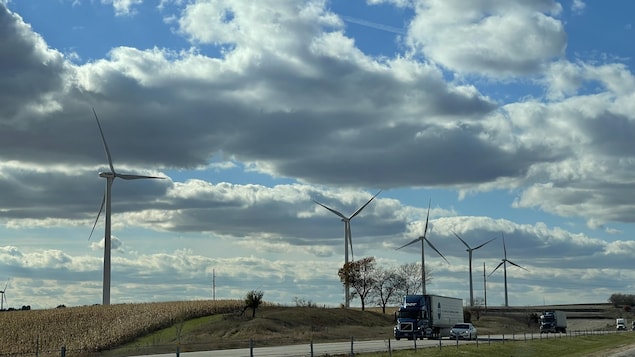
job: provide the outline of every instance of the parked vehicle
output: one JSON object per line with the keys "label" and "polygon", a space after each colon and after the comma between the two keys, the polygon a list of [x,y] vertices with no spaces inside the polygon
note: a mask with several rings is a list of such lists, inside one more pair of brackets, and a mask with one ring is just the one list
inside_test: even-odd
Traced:
{"label": "parked vehicle", "polygon": [[622,318],[617,318],[616,321],[616,330],[620,331],[621,330],[626,330],[626,319]]}
{"label": "parked vehicle", "polygon": [[396,325],[394,328],[394,337],[398,340],[402,338],[415,339],[448,337],[452,326],[463,321],[463,304],[462,299],[435,295],[408,295],[404,297],[403,303],[395,313]]}
{"label": "parked vehicle", "polygon": [[540,333],[560,333],[558,332],[566,333],[567,323],[566,313],[563,311],[556,310],[554,311],[545,311],[540,317]]}
{"label": "parked vehicle", "polygon": [[454,325],[450,330],[450,339],[466,339],[468,340],[477,339],[477,329],[471,323],[467,323],[463,322],[464,323],[459,323]]}

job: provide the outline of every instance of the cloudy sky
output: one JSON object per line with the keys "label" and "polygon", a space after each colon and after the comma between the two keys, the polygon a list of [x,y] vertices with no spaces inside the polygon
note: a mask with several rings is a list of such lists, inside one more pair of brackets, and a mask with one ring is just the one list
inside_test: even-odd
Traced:
{"label": "cloudy sky", "polygon": [[[291,305],[296,298],[336,307],[343,302],[343,290],[336,273],[344,261],[343,222],[313,200],[350,215],[381,189],[381,193],[352,222],[354,259],[373,255],[383,268],[420,261],[420,245],[394,250],[423,233],[427,207],[431,200],[429,239],[449,259],[449,264],[428,249],[425,258],[434,278],[427,292],[469,299],[467,252],[453,231],[474,247],[497,236],[497,240],[474,252],[475,297],[483,297],[483,265],[488,276],[502,259],[504,234],[508,259],[528,269],[508,268],[510,305],[603,302],[614,292],[633,293],[635,242],[635,78],[633,74],[633,5],[630,1],[416,0],[262,0],[257,2],[220,0],[94,0],[22,1],[0,0],[0,289],[7,283],[7,306],[42,308],[101,303],[104,219],[88,239],[104,193],[105,180],[97,174],[109,168],[92,110],[98,113],[117,172],[161,176],[166,180],[116,180],[113,186],[112,303],[210,299],[215,274],[216,298],[241,298],[251,289],[261,289],[266,300]],[[487,278],[487,305],[504,304],[503,275],[501,269]]]}

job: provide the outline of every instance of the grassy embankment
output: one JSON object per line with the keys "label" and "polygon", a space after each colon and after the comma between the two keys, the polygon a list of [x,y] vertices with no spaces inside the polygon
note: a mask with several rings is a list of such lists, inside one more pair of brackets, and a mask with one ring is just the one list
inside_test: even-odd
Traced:
{"label": "grassy embankment", "polygon": [[[241,315],[243,302],[232,300],[134,304],[76,307],[60,309],[4,312],[0,314],[0,327],[4,332],[0,337],[0,352],[8,354],[34,352],[36,347],[42,357],[48,352],[58,356],[61,346],[66,346],[68,351],[101,351],[102,355],[119,356],[137,354],[174,352],[176,344],[180,343],[181,351],[247,347],[251,338],[256,347],[263,346],[315,342],[329,342],[347,340],[353,335],[356,340],[392,338],[393,315],[391,309],[385,316],[376,310],[363,312],[353,309],[265,306],[258,310],[256,318],[252,320],[250,310]],[[473,319],[481,337],[501,333],[509,334],[536,333],[536,325],[530,323],[527,317],[535,308],[499,308],[481,314],[480,319]],[[596,309],[575,307],[569,310],[569,314],[578,318],[613,318],[618,312],[605,304]]]}

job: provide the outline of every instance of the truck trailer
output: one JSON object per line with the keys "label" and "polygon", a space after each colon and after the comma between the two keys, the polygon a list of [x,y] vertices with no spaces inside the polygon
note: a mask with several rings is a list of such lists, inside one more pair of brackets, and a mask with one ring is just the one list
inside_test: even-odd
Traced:
{"label": "truck trailer", "polygon": [[554,311],[545,311],[540,317],[540,333],[560,333],[558,332],[566,333],[567,324],[566,313],[563,311],[556,310]]}
{"label": "truck trailer", "polygon": [[395,313],[396,325],[394,328],[394,337],[398,340],[402,338],[414,339],[416,338],[423,339],[425,338],[432,339],[448,337],[450,328],[457,323],[463,322],[463,304],[462,299],[435,295],[405,295],[403,301],[403,303]]}

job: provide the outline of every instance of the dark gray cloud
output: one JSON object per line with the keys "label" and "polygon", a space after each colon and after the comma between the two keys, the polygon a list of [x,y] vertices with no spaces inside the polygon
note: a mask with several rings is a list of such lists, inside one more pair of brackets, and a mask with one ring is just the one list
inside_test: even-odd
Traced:
{"label": "dark gray cloud", "polygon": [[64,87],[63,75],[66,64],[61,54],[54,50],[48,49],[44,40],[22,21],[20,17],[7,9],[5,4],[0,4],[0,35],[3,39],[0,49],[0,114],[3,119],[2,124],[24,129],[23,121],[31,121],[29,115],[44,108],[55,106],[55,101],[51,98]]}

